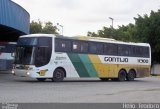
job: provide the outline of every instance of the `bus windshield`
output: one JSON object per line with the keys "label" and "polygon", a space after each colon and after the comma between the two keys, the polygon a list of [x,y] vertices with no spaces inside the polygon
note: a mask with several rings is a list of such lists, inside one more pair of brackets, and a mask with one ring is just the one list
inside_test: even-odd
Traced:
{"label": "bus windshield", "polygon": [[15,64],[32,65],[41,66],[45,65],[49,62],[51,55],[51,50],[52,52],[51,47],[52,49],[51,39],[48,37],[36,37],[38,38],[31,37],[33,38],[29,37],[30,38],[25,37],[27,38],[20,38],[18,41],[17,48],[16,46],[16,51]]}
{"label": "bus windshield", "polygon": [[35,52],[35,47],[28,47],[24,46],[23,48],[23,46],[19,46],[18,48],[17,46],[16,53],[15,63],[18,64],[24,64],[31,65],[35,63],[35,54],[34,50]]}
{"label": "bus windshield", "polygon": [[20,45],[25,45],[36,46],[38,43],[38,38],[33,37],[29,38],[31,37],[27,38],[21,38],[19,39],[17,44]]}

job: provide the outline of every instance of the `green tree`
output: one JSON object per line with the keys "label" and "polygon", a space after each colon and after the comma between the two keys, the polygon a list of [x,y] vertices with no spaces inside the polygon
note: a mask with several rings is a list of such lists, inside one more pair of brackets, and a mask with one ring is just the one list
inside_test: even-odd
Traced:
{"label": "green tree", "polygon": [[88,36],[95,37],[111,38],[118,40],[126,41],[130,41],[134,40],[134,36],[133,38],[135,32],[135,28],[134,24],[130,24],[126,26],[123,26],[125,25],[120,26],[116,29],[115,29],[111,27],[107,28],[109,27],[103,27],[103,28],[102,30],[98,30],[97,33],[93,32],[88,32]]}
{"label": "green tree", "polygon": [[43,24],[39,19],[38,22],[34,21],[33,20],[30,24],[30,34],[40,33],[53,34],[60,34],[58,32],[58,28],[55,26],[53,26],[53,23],[49,21],[45,23],[44,22],[44,27]]}
{"label": "green tree", "polygon": [[116,30],[110,27],[110,28],[104,26],[102,30],[98,30],[97,33],[93,32],[91,32],[89,31],[87,35],[91,37],[97,37],[110,38],[115,38],[116,35],[115,34],[116,32],[114,31]]}
{"label": "green tree", "polygon": [[129,42],[130,41],[135,42],[136,41],[135,38],[135,34],[136,30],[135,25],[130,23],[129,25],[125,26],[123,25],[118,27],[118,29],[116,29],[116,34],[117,38],[115,39],[120,40]]}
{"label": "green tree", "polygon": [[41,33],[42,31],[42,22],[38,20],[38,22],[34,21],[33,20],[30,24],[30,33],[32,34],[37,33]]}
{"label": "green tree", "polygon": [[92,37],[98,37],[98,35],[94,32],[90,32],[90,30],[87,34],[87,36]]}
{"label": "green tree", "polygon": [[54,34],[58,34],[57,30],[59,29],[55,26],[54,27],[52,22],[46,22],[45,25],[42,30],[42,33]]}
{"label": "green tree", "polygon": [[158,10],[158,12],[151,11],[150,16],[147,15],[141,16],[139,14],[138,18],[135,18],[136,24],[135,22],[136,30],[136,39],[138,39],[140,43],[141,42],[145,42],[150,43],[152,51],[152,63],[160,63],[160,10]]}

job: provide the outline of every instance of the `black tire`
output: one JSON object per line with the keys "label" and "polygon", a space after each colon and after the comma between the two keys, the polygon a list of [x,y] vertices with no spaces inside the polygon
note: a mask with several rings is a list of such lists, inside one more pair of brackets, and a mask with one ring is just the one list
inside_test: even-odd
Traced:
{"label": "black tire", "polygon": [[127,71],[121,70],[120,70],[118,76],[118,81],[125,81],[126,79],[126,75],[127,77],[126,72]]}
{"label": "black tire", "polygon": [[118,78],[111,78],[112,81],[118,81]]}
{"label": "black tire", "polygon": [[130,70],[127,75],[127,80],[130,81],[134,81],[135,77],[136,77],[135,72],[134,70]]}
{"label": "black tire", "polygon": [[53,76],[52,81],[56,82],[60,82],[63,81],[63,80],[65,76],[65,72],[61,69],[56,69],[53,74]]}
{"label": "black tire", "polygon": [[108,78],[100,78],[100,80],[104,81],[108,81],[110,79]]}
{"label": "black tire", "polygon": [[37,78],[38,81],[43,82],[47,79],[45,78]]}

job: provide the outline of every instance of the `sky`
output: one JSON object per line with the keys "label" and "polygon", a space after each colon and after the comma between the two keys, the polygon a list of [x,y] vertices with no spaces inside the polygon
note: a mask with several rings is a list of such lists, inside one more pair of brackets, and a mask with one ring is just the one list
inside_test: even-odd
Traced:
{"label": "sky", "polygon": [[[101,29],[102,29],[103,26],[110,27],[112,24],[111,18],[110,20],[109,17],[113,17],[113,27],[116,28],[120,25],[126,25],[130,23],[135,23],[133,18],[139,15],[143,16],[145,14],[150,14],[151,10],[156,11],[160,8],[160,0],[12,0],[21,6],[25,9],[30,13],[30,21],[35,20],[33,21],[38,21],[38,19],[43,22],[51,21],[55,26],[58,23],[63,26],[63,35],[70,36],[83,35],[87,35],[87,31],[96,32]],[[62,27],[58,25],[59,31],[61,34],[62,32]]]}

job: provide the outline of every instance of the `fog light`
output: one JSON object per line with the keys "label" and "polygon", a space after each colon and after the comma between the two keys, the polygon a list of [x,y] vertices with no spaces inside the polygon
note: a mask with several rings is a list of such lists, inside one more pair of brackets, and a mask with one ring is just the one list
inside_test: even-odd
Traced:
{"label": "fog light", "polygon": [[28,73],[27,71],[27,75],[30,75],[29,71]]}

